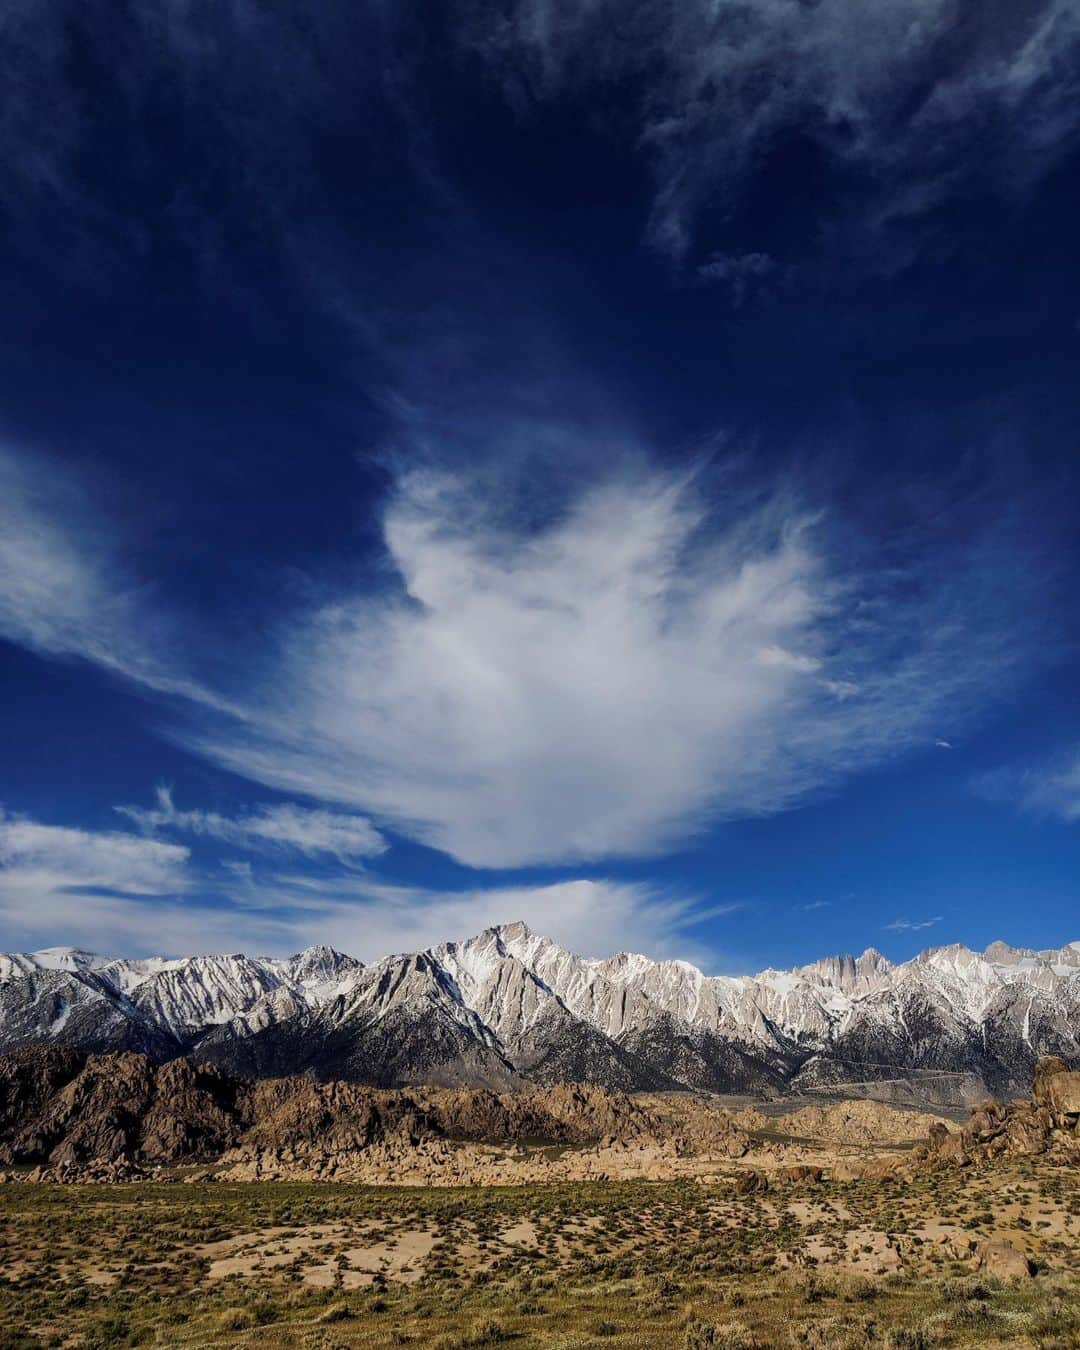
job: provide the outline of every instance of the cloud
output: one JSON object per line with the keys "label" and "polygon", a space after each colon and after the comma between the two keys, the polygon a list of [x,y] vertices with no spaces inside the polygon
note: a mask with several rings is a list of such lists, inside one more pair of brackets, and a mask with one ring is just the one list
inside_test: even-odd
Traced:
{"label": "cloud", "polygon": [[989,800],[1010,802],[1023,812],[1071,824],[1080,821],[1080,746],[1044,764],[1024,769],[1002,768],[980,776],[973,785],[977,794]]}
{"label": "cloud", "polygon": [[471,6],[470,42],[495,67],[519,109],[582,91],[619,87],[636,92],[636,109],[626,130],[651,158],[656,184],[650,235],[663,250],[682,256],[690,246],[696,218],[705,207],[732,206],[750,173],[785,136],[798,135],[843,170],[846,189],[858,173],[869,196],[863,224],[872,227],[915,219],[976,184],[1003,193],[1020,192],[1055,165],[1075,142],[1080,124],[1080,11],[1073,0],[1035,0],[1021,7],[995,3],[981,18],[960,15],[953,0],[892,0],[887,5],[844,0],[805,4],[784,0],[692,0],[676,5],[648,0],[628,11],[618,0],[513,0],[496,14],[485,4]]}
{"label": "cloud", "polygon": [[938,738],[934,743],[937,748],[948,750],[954,748],[950,741]]}
{"label": "cloud", "polygon": [[185,670],[184,646],[176,626],[155,602],[151,587],[138,580],[122,558],[119,540],[85,486],[69,471],[43,457],[20,455],[0,446],[0,636],[46,656],[81,659],[153,691],[213,705],[238,716],[238,708],[225,704]]}
{"label": "cloud", "polygon": [[351,871],[336,875],[282,872],[228,859],[222,860],[219,877],[199,873],[186,847],[128,834],[70,829],[0,813],[0,944],[7,948],[74,944],[109,955],[186,954],[227,951],[283,955],[315,943],[329,943],[366,960],[471,936],[485,927],[520,920],[583,954],[606,955],[614,948],[630,946],[656,956],[690,956],[707,965],[715,953],[692,936],[695,925],[733,911],[736,905],[703,906],[698,896],[676,895],[650,884],[578,878],[544,885],[480,888],[451,892],[386,884]]}
{"label": "cloud", "polygon": [[816,901],[804,904],[798,907],[802,912],[813,912],[830,906],[831,902],[823,900]]}
{"label": "cloud", "polygon": [[[144,829],[180,829],[247,846],[276,844],[341,858],[375,856],[385,826],[482,868],[578,863],[668,850],[719,820],[778,812],[931,738],[935,722],[960,725],[1007,691],[1033,654],[1038,568],[1026,568],[1023,539],[995,522],[946,536],[908,524],[898,542],[876,535],[871,550],[792,478],[755,476],[737,459],[675,474],[648,467],[644,453],[627,454],[584,480],[564,475],[542,492],[527,457],[502,470],[399,469],[380,520],[386,565],[347,586],[293,588],[288,608],[266,622],[267,637],[229,646],[169,609],[151,577],[135,583],[124,540],[64,476],[27,461],[0,460],[10,491],[0,501],[0,632],[46,655],[80,658],[172,699],[167,735],[229,769],[321,805],[266,808],[229,819],[159,800],[155,809],[125,808]],[[214,673],[214,687],[197,673],[200,657]]]}
{"label": "cloud", "polygon": [[[365,250],[363,230],[347,229],[348,252],[310,205],[329,206],[317,167],[326,127],[350,138],[359,202],[378,192],[387,144],[446,219],[455,208],[429,128],[432,79],[463,74],[475,82],[479,60],[501,85],[517,114],[582,95],[582,123],[600,123],[647,160],[655,179],[648,234],[668,254],[688,253],[702,215],[729,217],[750,178],[779,146],[796,146],[804,162],[816,154],[839,170],[829,197],[844,220],[857,214],[862,233],[909,226],[948,201],[982,190],[1013,197],[1049,171],[1075,146],[1080,120],[1080,15],[1074,0],[990,1],[977,11],[948,0],[823,0],[813,4],[784,0],[638,0],[452,0],[435,60],[408,15],[384,6],[325,4],[314,17],[280,4],[218,6],[212,14],[151,0],[105,23],[88,23],[82,6],[13,0],[6,8],[0,59],[6,97],[0,123],[7,154],[0,169],[12,219],[23,224],[23,240],[53,243],[58,202],[64,222],[63,249],[51,248],[55,264],[96,285],[147,252],[151,231],[168,231],[195,259],[201,281],[218,280],[232,231],[257,219],[262,239],[276,239],[286,259],[307,271],[330,305],[353,310],[343,291],[370,295],[385,270]],[[167,143],[175,163],[168,209],[151,221],[132,212],[132,184],[160,192],[161,118],[143,116],[148,106],[167,110]],[[71,73],[76,53],[107,70],[119,97],[106,119]],[[86,173],[86,164],[107,153],[124,155],[131,180],[122,195]],[[744,268],[763,251],[716,252],[719,268]],[[839,249],[852,267],[867,250],[845,233]],[[207,172],[204,147],[211,143],[215,172]]]}
{"label": "cloud", "polygon": [[[397,586],[334,593],[307,615],[281,625],[272,648],[244,676],[245,722],[199,718],[177,733],[183,744],[258,782],[373,814],[376,819],[476,867],[506,867],[647,854],[672,847],[714,820],[779,812],[857,771],[926,741],[935,720],[964,718],[1007,689],[1025,654],[1018,603],[987,546],[949,543],[952,557],[909,532],[908,549],[875,566],[850,553],[850,539],[786,483],[750,488],[729,471],[710,479],[623,470],[568,495],[555,507],[532,500],[528,512],[482,479],[431,471],[404,473],[386,504],[382,530]],[[992,603],[993,625],[979,618]]]}
{"label": "cloud", "polygon": [[699,897],[677,896],[649,884],[592,879],[575,879],[542,885],[472,889],[454,893],[407,887],[349,884],[335,894],[333,887],[303,878],[280,877],[273,883],[277,900],[273,913],[285,917],[293,945],[322,940],[369,961],[391,952],[413,951],[448,940],[462,940],[490,926],[522,919],[532,928],[583,955],[605,956],[617,949],[636,949],[655,957],[678,956],[708,964],[716,959],[712,948],[691,936],[694,925],[732,911],[733,906],[702,907]]}
{"label": "cloud", "polygon": [[191,887],[188,848],[118,832],[98,832],[44,824],[0,811],[0,920],[8,943],[18,942],[24,934],[51,945],[64,942],[67,935],[75,932],[78,940],[96,943],[123,940],[130,924],[136,932],[142,924],[151,929],[161,916],[161,907],[179,909],[173,902]]}
{"label": "cloud", "polygon": [[385,840],[367,818],[316,808],[307,808],[290,803],[263,807],[238,817],[227,817],[217,813],[198,810],[180,810],[175,806],[170,788],[160,785],[156,791],[156,806],[150,809],[121,805],[115,809],[148,832],[174,830],[212,838],[243,847],[276,847],[294,850],[311,857],[327,853],[342,862],[379,855],[388,848]]}
{"label": "cloud", "polygon": [[885,930],[900,932],[924,930],[942,921],[941,915],[921,920],[913,920],[905,918],[897,919],[885,926]]}

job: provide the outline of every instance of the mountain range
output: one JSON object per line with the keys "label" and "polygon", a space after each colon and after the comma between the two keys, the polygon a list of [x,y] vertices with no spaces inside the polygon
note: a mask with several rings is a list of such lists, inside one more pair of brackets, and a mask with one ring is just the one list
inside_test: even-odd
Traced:
{"label": "mountain range", "polygon": [[583,958],[515,922],[417,953],[390,956],[368,965],[323,945],[282,960],[235,955],[136,959],[107,958],[67,947],[0,955],[0,1051],[35,1043],[61,1043],[92,1051],[137,1050],[163,1061],[185,1054],[255,1078],[302,1073],[385,1086],[422,1083],[508,1088],[565,1081],[591,1082],[611,1089],[797,1092],[896,1081],[921,1083],[937,1098],[1025,1092],[1041,1054],[1080,1058],[1080,942],[1041,952],[996,942],[980,953],[957,944],[929,949],[895,965],[875,950],[745,977],[706,976],[690,963],[623,953],[605,959]]}

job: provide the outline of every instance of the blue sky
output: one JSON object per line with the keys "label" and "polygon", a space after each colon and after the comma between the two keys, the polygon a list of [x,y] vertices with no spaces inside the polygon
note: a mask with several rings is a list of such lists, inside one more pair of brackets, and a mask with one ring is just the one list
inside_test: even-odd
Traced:
{"label": "blue sky", "polygon": [[1077,587],[1080,582],[1080,272],[1074,250],[1080,191],[1080,10],[1074,0],[959,7],[941,0],[624,4],[590,0],[320,6],[61,3],[11,6],[0,24],[0,186],[0,948],[74,943],[112,952],[289,951],[322,940],[369,958],[519,918],[590,954],[630,947],[735,972],[873,945],[900,959],[936,942],[1058,944],[1079,938],[1080,808]]}

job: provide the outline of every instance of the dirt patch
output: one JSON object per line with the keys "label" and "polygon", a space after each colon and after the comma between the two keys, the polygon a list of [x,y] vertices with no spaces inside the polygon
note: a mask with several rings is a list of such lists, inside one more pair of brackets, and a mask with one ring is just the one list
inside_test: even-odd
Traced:
{"label": "dirt patch", "polygon": [[[246,1235],[205,1246],[202,1254],[212,1257],[206,1277],[211,1282],[297,1267],[302,1283],[315,1287],[360,1288],[370,1284],[379,1276],[408,1285],[424,1274],[424,1263],[438,1240],[435,1233],[427,1229],[405,1230],[383,1240],[367,1244],[355,1242],[355,1235],[341,1225],[316,1225],[300,1231],[282,1229]],[[342,1245],[352,1239],[355,1245]]]}

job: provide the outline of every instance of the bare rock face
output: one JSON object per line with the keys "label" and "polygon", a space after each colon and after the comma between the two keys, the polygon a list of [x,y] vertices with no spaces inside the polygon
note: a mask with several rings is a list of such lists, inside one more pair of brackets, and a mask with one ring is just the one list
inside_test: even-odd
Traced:
{"label": "bare rock face", "polygon": [[938,1122],[936,1117],[915,1111],[903,1110],[870,1100],[840,1101],[827,1106],[808,1106],[782,1117],[785,1131],[792,1135],[845,1145],[858,1145],[906,1142],[923,1136]]}
{"label": "bare rock face", "polygon": [[824,1169],[818,1166],[804,1165],[792,1165],[780,1169],[780,1176],[787,1180],[798,1182],[809,1182],[815,1184],[822,1183],[824,1176]]}
{"label": "bare rock face", "polygon": [[162,1065],[154,1072],[154,1094],[143,1117],[138,1135],[137,1156],[145,1160],[174,1161],[181,1158],[214,1156],[237,1136],[237,1105],[242,1098],[243,1087],[210,1065],[195,1065],[181,1058]]}
{"label": "bare rock face", "polygon": [[145,1055],[128,1052],[67,1059],[71,1052],[50,1046],[31,1066],[33,1073],[28,1078],[25,1050],[0,1058],[0,1082],[7,1088],[13,1079],[16,1091],[5,1091],[0,1122],[8,1128],[2,1152],[12,1162],[47,1161],[60,1167],[141,1159],[173,1161],[192,1156],[213,1156],[236,1136],[235,1106],[237,1087],[212,1068],[179,1060],[155,1067]]}
{"label": "bare rock face", "polygon": [[648,1114],[627,1095],[587,1084],[561,1083],[545,1089],[503,1094],[465,1090],[446,1090],[431,1094],[425,1099],[438,1128],[446,1137],[477,1141],[539,1139],[562,1143],[588,1143],[608,1137],[639,1138],[651,1133],[652,1122]]}
{"label": "bare rock face", "polygon": [[[71,1047],[56,1045],[23,1047],[0,1057],[0,1137],[40,1114],[54,1095],[78,1074],[85,1064],[86,1056]],[[10,1147],[0,1143],[0,1160],[12,1161]]]}
{"label": "bare rock face", "polygon": [[410,1092],[373,1089],[349,1082],[316,1083],[306,1078],[263,1080],[250,1086],[242,1102],[244,1125],[240,1142],[247,1152],[336,1154],[366,1149],[390,1136],[414,1143],[439,1131],[431,1118]]}
{"label": "bare rock face", "polygon": [[134,1052],[85,1056],[59,1046],[0,1055],[0,1163],[38,1164],[43,1178],[71,1180],[77,1172],[116,1179],[167,1163],[224,1160],[242,1175],[351,1175],[378,1165],[416,1172],[418,1162],[452,1171],[455,1148],[543,1141],[611,1153],[614,1165],[644,1167],[649,1148],[660,1149],[666,1159],[704,1152],[723,1157],[741,1157],[750,1147],[749,1139],[726,1112],[695,1101],[676,1113],[658,1111],[621,1093],[573,1083],[521,1092],[498,1093],[484,1089],[378,1089],[347,1081],[319,1082],[304,1076],[252,1082],[230,1076],[214,1066],[179,1058],[162,1065]]}
{"label": "bare rock face", "polygon": [[949,1130],[948,1126],[943,1122],[936,1122],[930,1127],[927,1148],[928,1156],[933,1159],[958,1165],[966,1165],[970,1160],[964,1146],[962,1136]]}

